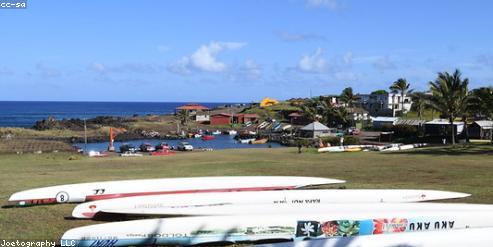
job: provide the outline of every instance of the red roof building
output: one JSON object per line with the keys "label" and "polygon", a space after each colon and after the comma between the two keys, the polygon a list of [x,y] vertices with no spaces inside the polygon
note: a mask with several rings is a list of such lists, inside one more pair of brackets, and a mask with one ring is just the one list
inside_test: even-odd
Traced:
{"label": "red roof building", "polygon": [[210,116],[210,124],[213,125],[227,125],[231,124],[232,120],[232,116],[231,114],[223,113],[218,113],[220,114],[215,114]]}
{"label": "red roof building", "polygon": [[175,110],[177,111],[181,110],[196,111],[206,111],[210,109],[208,107],[197,104],[187,104],[176,108]]}
{"label": "red roof building", "polygon": [[188,112],[190,116],[194,116],[198,113],[197,112],[204,111],[208,111],[210,110],[208,107],[197,104],[188,104],[175,108],[175,114],[177,114],[182,111],[188,111]]}
{"label": "red roof building", "polygon": [[249,122],[255,123],[258,121],[259,117],[257,114],[238,114],[234,116],[234,122],[237,123],[243,124]]}

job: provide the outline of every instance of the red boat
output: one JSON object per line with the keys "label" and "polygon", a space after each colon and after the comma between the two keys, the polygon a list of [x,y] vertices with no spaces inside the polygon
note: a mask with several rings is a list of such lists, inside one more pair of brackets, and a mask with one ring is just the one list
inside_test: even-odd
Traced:
{"label": "red boat", "polygon": [[203,135],[202,138],[202,140],[207,141],[207,140],[211,140],[215,139],[215,136],[211,135]]}

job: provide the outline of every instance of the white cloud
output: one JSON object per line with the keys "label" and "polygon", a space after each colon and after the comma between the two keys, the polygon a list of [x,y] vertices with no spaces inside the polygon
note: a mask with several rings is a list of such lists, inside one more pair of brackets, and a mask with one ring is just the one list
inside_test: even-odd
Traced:
{"label": "white cloud", "polygon": [[262,73],[262,69],[254,60],[250,59],[248,59],[247,61],[246,59],[244,66],[243,64],[242,70],[246,72],[246,76],[251,79],[256,79],[260,78]]}
{"label": "white cloud", "polygon": [[348,65],[351,64],[352,64],[353,60],[353,56],[352,52],[348,52],[344,54],[343,58],[343,62]]}
{"label": "white cloud", "polygon": [[97,72],[102,73],[106,72],[106,68],[104,64],[95,62],[93,63],[89,66],[89,69]]}
{"label": "white cloud", "polygon": [[179,60],[168,65],[167,67],[168,71],[175,73],[184,75],[191,74],[192,71],[190,67],[190,60],[188,57],[184,57]]}
{"label": "white cloud", "polygon": [[209,44],[200,46],[194,53],[189,56],[186,56],[175,62],[168,65],[168,70],[175,73],[184,74],[189,74],[195,70],[206,72],[222,72],[226,70],[227,66],[224,62],[222,62],[217,59],[217,55],[221,52],[227,50],[234,50],[239,49],[246,45],[245,43],[233,42],[210,42]]}
{"label": "white cloud", "polygon": [[298,63],[298,69],[303,72],[312,73],[321,73],[327,71],[328,65],[328,64],[325,58],[323,58],[323,51],[321,48],[317,48],[315,52],[310,55],[303,55],[299,62]]}
{"label": "white cloud", "polygon": [[384,71],[382,70],[395,69],[396,67],[396,65],[392,62],[388,56],[384,56],[379,58],[373,63],[373,66],[377,68],[378,69]]}
{"label": "white cloud", "polygon": [[327,8],[327,9],[334,10],[338,9],[340,7],[340,3],[336,0],[307,0],[306,4],[310,7]]}
{"label": "white cloud", "polygon": [[236,82],[244,82],[249,81],[247,82],[257,81],[261,79],[262,78],[262,74],[263,68],[253,60],[251,59],[247,59],[243,64],[235,66],[228,70],[228,74],[227,72],[226,77],[229,81]]}

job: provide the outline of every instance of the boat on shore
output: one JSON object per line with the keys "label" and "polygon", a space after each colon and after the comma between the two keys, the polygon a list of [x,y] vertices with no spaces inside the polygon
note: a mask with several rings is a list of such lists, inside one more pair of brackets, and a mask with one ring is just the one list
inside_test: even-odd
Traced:
{"label": "boat on shore", "polygon": [[255,138],[249,138],[247,139],[239,139],[238,141],[243,144],[248,144],[255,140]]}
{"label": "boat on shore", "polygon": [[156,149],[152,144],[148,143],[144,143],[142,144],[141,144],[139,148],[141,150],[139,151],[146,152],[152,152],[156,150]]}
{"label": "boat on shore", "polygon": [[493,240],[493,228],[487,226],[486,228],[466,229],[460,229],[440,231],[411,232],[396,234],[384,234],[348,237],[342,238],[334,238],[318,239],[303,241],[297,241],[258,245],[258,247],[311,247],[315,246],[320,247],[336,247],[340,246],[349,247],[370,247],[393,246],[406,246],[410,247],[414,246],[425,247],[462,247],[466,246],[483,247],[490,247]]}
{"label": "boat on shore", "polygon": [[140,153],[128,152],[123,152],[125,153],[121,153],[120,156],[123,157],[141,157],[144,155]]}
{"label": "boat on shore", "polygon": [[256,139],[251,141],[250,144],[264,144],[268,142],[268,138],[263,138],[261,139]]}
{"label": "boat on shore", "polygon": [[149,179],[114,181],[95,182],[54,186],[25,190],[12,194],[9,199],[10,203],[20,206],[42,204],[67,203],[76,203],[114,198],[147,195],[190,193],[218,192],[235,191],[255,191],[281,189],[291,189],[298,188],[310,185],[344,183],[344,180],[312,177],[274,176],[226,176],[224,177],[203,177],[181,178]]}
{"label": "boat on shore", "polygon": [[216,139],[215,138],[215,136],[211,135],[203,135],[201,139],[205,141],[212,140]]}
{"label": "boat on shore", "polygon": [[304,204],[323,204],[328,205],[344,203],[389,203],[420,202],[468,197],[470,194],[455,192],[431,190],[421,190],[399,189],[392,190],[378,189],[328,189],[308,190],[299,189],[295,190],[261,191],[249,192],[251,191],[238,192],[215,192],[204,194],[178,194],[128,197],[88,202],[77,205],[72,212],[73,218],[91,218],[99,212],[110,212],[114,214],[124,214],[139,213],[133,210],[139,209],[143,211],[152,208],[156,209],[163,208],[171,208],[204,207],[216,205],[245,205],[260,204],[268,206],[273,205],[295,204],[301,206]]}
{"label": "boat on shore", "polygon": [[295,201],[298,203],[260,204],[250,204],[234,205],[230,204],[208,205],[165,207],[150,207],[119,209],[105,209],[104,212],[130,215],[153,216],[209,216],[228,215],[232,216],[239,215],[260,215],[283,214],[290,215],[314,213],[326,214],[331,216],[336,215],[349,215],[356,212],[365,213],[371,212],[376,214],[399,215],[405,215],[412,212],[417,218],[420,214],[429,215],[438,214],[442,212],[465,212],[480,212],[491,215],[493,221],[493,205],[479,204],[437,203],[429,203],[425,202],[415,203],[329,203],[325,204],[315,203],[310,203],[309,198],[308,201]]}
{"label": "boat on shore", "polygon": [[438,210],[416,212],[392,210],[375,212],[362,207],[361,211],[348,211],[335,213],[321,212],[306,212],[302,214],[283,214],[279,213],[220,216],[209,216],[149,219],[117,222],[85,226],[71,229],[63,234],[61,241],[71,243],[77,246],[118,246],[141,245],[189,245],[223,243],[238,243],[280,240],[286,241],[316,239],[336,239],[340,237],[353,237],[385,234],[394,235],[418,232],[430,232],[449,231],[459,229],[478,229],[488,227],[493,227],[493,213],[489,210]]}
{"label": "boat on shore", "polygon": [[108,153],[107,152],[93,151],[89,151],[88,154],[89,157],[107,157],[108,155]]}

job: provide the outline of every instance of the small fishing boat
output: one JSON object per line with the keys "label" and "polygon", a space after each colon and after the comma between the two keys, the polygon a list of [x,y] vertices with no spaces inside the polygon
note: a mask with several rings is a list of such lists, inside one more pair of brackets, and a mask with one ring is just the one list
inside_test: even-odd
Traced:
{"label": "small fishing boat", "polygon": [[202,136],[203,135],[196,133],[198,134],[194,134],[194,138],[201,138]]}
{"label": "small fishing boat", "polygon": [[253,141],[255,141],[255,138],[249,138],[247,139],[239,139],[239,142],[243,144],[248,144],[252,142]]}
{"label": "small fishing boat", "polygon": [[215,136],[211,135],[203,135],[202,138],[202,140],[206,141],[209,140],[214,140],[215,138]]}
{"label": "small fishing boat", "polygon": [[210,134],[215,135],[220,135],[221,133],[221,131],[217,130],[215,131],[214,131]]}
{"label": "small fishing boat", "polygon": [[169,144],[165,142],[163,142],[155,146],[155,150],[157,151],[164,150],[169,150],[170,148]]}
{"label": "small fishing boat", "polygon": [[230,135],[236,135],[237,133],[237,131],[235,130],[229,130],[228,133]]}

